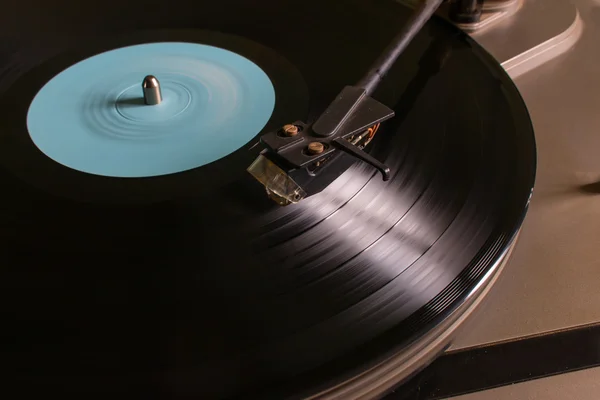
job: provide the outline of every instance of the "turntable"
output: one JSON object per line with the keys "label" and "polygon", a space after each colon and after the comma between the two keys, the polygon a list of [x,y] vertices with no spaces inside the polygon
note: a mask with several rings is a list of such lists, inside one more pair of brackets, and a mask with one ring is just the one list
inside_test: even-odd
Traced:
{"label": "turntable", "polygon": [[25,398],[42,394],[108,397],[132,396],[150,398],[372,398],[411,393],[411,379],[445,351],[493,286],[510,259],[529,206],[537,170],[536,140],[528,109],[513,79],[559,56],[580,37],[579,13],[566,24],[568,13],[552,28],[509,49],[493,48],[504,25],[526,14],[534,1],[481,2],[326,0],[287,1],[108,2],[92,13],[79,9],[78,3],[62,0],[59,12],[56,4],[11,4],[1,18],[5,30],[0,69],[0,202],[4,347],[2,352],[11,385]]}

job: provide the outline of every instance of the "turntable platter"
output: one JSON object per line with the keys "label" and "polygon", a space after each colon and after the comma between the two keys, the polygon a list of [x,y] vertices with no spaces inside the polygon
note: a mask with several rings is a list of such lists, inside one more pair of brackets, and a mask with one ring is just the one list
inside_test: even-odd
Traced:
{"label": "turntable platter", "polygon": [[[396,116],[380,128],[368,152],[391,167],[392,178],[384,183],[372,167],[357,162],[323,192],[284,208],[272,203],[246,170],[261,150],[256,146],[261,133],[298,119],[314,120],[345,85],[359,79],[409,15],[409,9],[392,1],[265,1],[257,5],[250,1],[134,2],[105,4],[81,20],[74,1],[60,0],[64,14],[43,11],[50,3],[14,3],[0,22],[22,30],[12,45],[0,48],[0,113],[0,240],[4,326],[4,358],[22,392],[113,396],[125,393],[159,398],[294,398],[311,396],[362,372],[419,340],[467,301],[506,254],[525,215],[535,176],[535,144],[531,123],[519,92],[499,65],[468,36],[442,20],[432,19],[404,52],[373,97],[394,109]],[[163,83],[164,104],[149,106],[139,101],[143,76],[152,74]],[[140,87],[126,111],[120,109],[123,92]],[[146,107],[162,107],[168,117],[162,118]]]}

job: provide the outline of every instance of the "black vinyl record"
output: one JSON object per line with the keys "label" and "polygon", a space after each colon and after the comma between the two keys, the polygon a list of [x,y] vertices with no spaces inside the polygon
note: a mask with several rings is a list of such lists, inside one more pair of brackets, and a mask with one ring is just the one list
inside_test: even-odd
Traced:
{"label": "black vinyl record", "polygon": [[[391,168],[392,178],[387,183],[370,167],[358,162],[323,192],[288,207],[277,206],[246,170],[259,153],[259,134],[295,120],[314,121],[344,86],[358,81],[411,14],[409,9],[391,0],[312,1],[108,1],[88,12],[75,1],[44,2],[36,1],[13,2],[0,17],[4,32],[0,49],[0,220],[2,357],[9,370],[9,379],[24,395],[33,393],[109,397],[124,395],[147,398],[296,398],[309,396],[362,372],[418,339],[463,303],[507,251],[524,217],[535,178],[535,141],[527,110],[515,86],[494,59],[465,34],[443,20],[434,17],[415,38],[373,96],[396,111],[396,117],[382,125],[368,151]],[[174,174],[142,178],[111,178],[77,171],[52,160],[36,147],[27,131],[27,112],[34,97],[52,77],[79,61],[108,50],[150,42],[188,42],[214,45],[245,56],[267,73],[275,90],[275,106],[266,126],[237,150],[207,165]]]}

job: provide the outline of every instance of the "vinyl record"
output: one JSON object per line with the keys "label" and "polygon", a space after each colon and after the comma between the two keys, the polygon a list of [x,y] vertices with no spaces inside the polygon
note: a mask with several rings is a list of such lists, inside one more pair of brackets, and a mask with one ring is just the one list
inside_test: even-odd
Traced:
{"label": "vinyl record", "polygon": [[[150,398],[305,398],[324,392],[366,372],[421,341],[470,301],[495,271],[513,243],[525,214],[535,177],[535,141],[527,110],[514,84],[493,58],[462,32],[438,18],[431,19],[402,55],[373,97],[395,110],[396,117],[382,125],[368,151],[391,168],[392,178],[385,183],[373,168],[358,162],[324,191],[285,208],[274,203],[246,170],[261,150],[259,135],[295,120],[314,121],[344,86],[358,81],[411,13],[409,9],[393,1],[285,1],[109,2],[83,18],[76,2],[60,0],[60,6],[34,1],[13,3],[0,22],[16,32],[0,50],[0,122],[0,252],[2,259],[3,360],[10,368],[10,379],[24,395],[132,396]],[[142,79],[153,74],[163,83],[163,102],[155,107],[141,103]],[[378,395],[399,382],[388,381],[372,392]]]}
{"label": "vinyl record", "polygon": [[[240,36],[211,31],[178,29],[174,30],[145,30],[88,39],[84,46],[69,46],[41,63],[29,52],[14,58],[22,74],[6,89],[2,110],[5,144],[0,151],[0,163],[31,185],[56,195],[84,201],[125,203],[154,202],[185,192],[211,191],[210,184],[221,185],[229,179],[227,171],[244,170],[253,157],[248,151],[263,128],[271,129],[296,114],[305,114],[308,106],[307,88],[298,70],[273,50]],[[162,82],[165,101],[156,107],[144,107],[142,81],[146,74],[156,75]],[[68,188],[55,186],[57,182],[69,182]],[[193,181],[203,182],[203,187],[189,183]],[[143,178],[139,179],[110,179],[106,178]]]}

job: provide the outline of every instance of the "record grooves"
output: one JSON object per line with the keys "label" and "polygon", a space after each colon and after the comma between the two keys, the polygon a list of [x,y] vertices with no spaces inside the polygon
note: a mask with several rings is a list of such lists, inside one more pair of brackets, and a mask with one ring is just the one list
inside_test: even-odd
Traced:
{"label": "record grooves", "polygon": [[[117,396],[124,394],[160,398],[305,398],[328,390],[417,345],[476,301],[514,242],[527,208],[535,176],[535,143],[529,115],[516,88],[498,64],[470,38],[442,20],[432,19],[410,44],[373,97],[396,111],[395,117],[381,126],[367,152],[391,168],[392,178],[385,182],[374,168],[358,161],[322,192],[284,208],[273,203],[245,169],[259,154],[258,138],[265,132],[299,119],[315,120],[344,85],[358,80],[408,16],[410,10],[392,1],[350,1],[341,6],[334,1],[270,2],[254,6],[244,0],[171,5],[177,12],[151,7],[144,15],[130,16],[126,7],[112,29],[104,25],[110,13],[102,9],[88,21],[98,31],[91,37],[83,27],[77,44],[55,44],[49,58],[24,45],[1,67],[11,71],[0,78],[0,181],[4,187],[0,202],[0,253],[6,262],[1,274],[6,341],[2,353],[23,393]],[[183,172],[140,178],[119,178],[80,172],[53,161],[34,145],[25,123],[32,99],[55,75],[82,60],[108,50],[144,43],[187,43],[215,46],[247,58],[267,75],[275,91],[274,108],[265,127],[238,149],[210,163]],[[303,23],[281,28],[282,16],[302,16]],[[256,85],[241,89],[255,102]],[[376,28],[356,30],[367,19]],[[198,132],[213,141],[211,128]],[[59,35],[47,33],[47,44]],[[110,73],[127,70],[117,64]]]}

